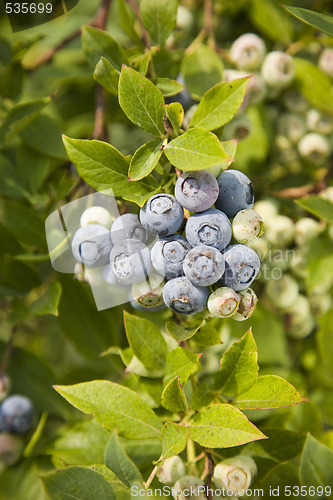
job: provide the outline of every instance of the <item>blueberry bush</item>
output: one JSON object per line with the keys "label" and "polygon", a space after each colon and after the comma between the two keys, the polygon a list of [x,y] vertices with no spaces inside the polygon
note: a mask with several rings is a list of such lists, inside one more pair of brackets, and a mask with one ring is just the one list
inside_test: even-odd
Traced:
{"label": "blueberry bush", "polygon": [[[333,325],[332,300],[333,276],[333,24],[328,2],[294,1],[282,6],[276,0],[91,0],[82,0],[64,16],[24,31],[12,33],[6,16],[0,18],[0,303],[0,500],[124,500],[132,498],[193,499],[294,497],[333,498]],[[48,225],[54,213],[59,225]]]}

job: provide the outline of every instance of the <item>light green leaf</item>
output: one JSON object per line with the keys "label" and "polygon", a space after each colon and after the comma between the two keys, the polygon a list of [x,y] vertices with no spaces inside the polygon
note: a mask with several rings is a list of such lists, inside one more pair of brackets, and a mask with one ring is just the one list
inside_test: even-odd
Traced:
{"label": "light green leaf", "polygon": [[165,360],[167,353],[167,345],[157,326],[153,323],[141,317],[129,314],[128,312],[124,311],[124,321],[127,338],[135,356],[149,369],[156,370],[163,368],[165,365]]}
{"label": "light green leaf", "polygon": [[181,72],[185,81],[186,87],[191,94],[198,100],[212,87],[222,81],[224,67],[222,61],[215,51],[205,45],[199,45],[193,52],[184,56],[181,67]]}
{"label": "light green leaf", "polygon": [[189,432],[187,428],[177,424],[173,422],[166,422],[163,426],[161,433],[162,450],[162,454],[159,461],[164,460],[173,456],[180,454],[185,448],[187,443],[188,433]]}
{"label": "light green leaf", "polygon": [[161,139],[157,138],[146,143],[137,150],[132,157],[129,169],[128,175],[130,180],[135,181],[139,180],[145,177],[151,173],[158,163],[162,155],[163,151],[162,145],[163,143]]}
{"label": "light green leaf", "polygon": [[310,25],[320,30],[329,35],[333,36],[333,20],[332,16],[329,16],[321,13],[306,9],[298,7],[294,7],[285,5],[282,5],[285,10],[291,14],[305,23]]}
{"label": "light green leaf", "polygon": [[158,45],[163,45],[175,27],[177,15],[178,0],[161,0],[157,1],[153,0],[142,0],[140,3],[140,13],[142,21],[150,36],[153,42]]}
{"label": "light green leaf", "polygon": [[70,159],[76,166],[80,176],[90,185],[99,191],[112,188],[114,196],[122,196],[124,199],[135,202],[142,206],[145,202],[153,193],[157,192],[157,182],[152,178],[139,182],[129,182],[127,177],[128,167],[128,159],[123,156],[118,150],[109,144],[101,141],[91,140],[82,140],[72,139],[64,136],[63,140]]}
{"label": "light green leaf", "polygon": [[146,403],[133,391],[123,386],[104,380],[96,380],[94,381],[68,386],[53,386],[68,402],[81,411],[85,413],[92,413],[97,421],[107,430],[112,431],[116,427],[120,435],[129,439],[141,439],[159,437],[162,425],[159,419]]}
{"label": "light green leaf", "polygon": [[238,341],[234,343],[224,354],[221,360],[221,367],[219,372],[215,376],[215,387],[223,394],[232,397],[243,393],[252,387],[257,380],[259,367],[257,361],[257,347],[251,329]]}
{"label": "light green leaf", "polygon": [[205,128],[208,130],[214,130],[228,123],[234,116],[242,104],[250,78],[248,75],[247,77],[236,79],[232,81],[219,83],[206,92],[200,102],[198,107],[193,116],[188,127],[196,126]]}
{"label": "light green leaf", "polygon": [[206,408],[194,415],[189,422],[190,432],[192,439],[202,446],[210,448],[224,448],[236,446],[267,437],[247,419],[244,414],[234,407],[228,404],[215,404]]}
{"label": "light green leaf", "polygon": [[105,449],[104,462],[107,467],[126,485],[129,487],[135,482],[142,482],[142,477],[137,467],[128,456],[121,445],[118,438],[117,432],[113,431]]}
{"label": "light green leaf", "polygon": [[199,170],[216,165],[229,158],[223,147],[217,137],[212,133],[202,128],[193,128],[168,143],[164,150],[165,154],[170,162],[172,164],[182,170]]}
{"label": "light green leaf", "polygon": [[168,353],[166,360],[165,372],[164,381],[165,385],[169,383],[173,378],[179,375],[181,384],[184,385],[187,381],[189,377],[197,367],[197,364],[202,354],[196,354],[189,351],[181,347],[177,347]]}
{"label": "light green leaf", "polygon": [[123,64],[128,64],[128,59],[125,52],[116,40],[108,33],[97,28],[86,25],[82,27],[82,44],[83,50],[89,63],[94,70],[101,57],[106,58],[116,70],[120,71]]}
{"label": "light green leaf", "polygon": [[301,458],[300,473],[301,484],[304,486],[313,487],[323,486],[324,487],[333,484],[333,470],[332,466],[333,460],[333,451],[318,441],[309,434],[308,435]]}
{"label": "light green leaf", "polygon": [[198,319],[188,324],[178,324],[171,320],[166,323],[165,326],[167,330],[177,342],[181,342],[190,338],[198,331],[203,324],[203,319]]}
{"label": "light green leaf", "polygon": [[122,27],[127,34],[136,44],[141,45],[142,45],[142,42],[140,38],[134,28],[134,18],[130,13],[126,4],[125,0],[118,0],[118,6],[120,17]]}
{"label": "light green leaf", "polygon": [[96,81],[105,88],[105,90],[114,95],[118,95],[119,73],[105,57],[101,57],[95,68],[93,76]]}
{"label": "light green leaf", "polygon": [[266,375],[258,378],[257,382],[246,392],[237,397],[233,404],[241,409],[262,409],[286,407],[301,403],[305,400],[289,382],[279,376],[271,375]]}
{"label": "light green leaf", "polygon": [[319,70],[317,66],[308,60],[301,58],[294,57],[293,59],[296,71],[295,83],[300,91],[309,101],[312,105],[319,108],[327,113],[333,114],[333,95],[331,91],[332,83],[330,77]]}
{"label": "light green leaf", "polygon": [[45,293],[34,302],[30,306],[30,310],[33,315],[40,315],[49,314],[53,315],[58,316],[58,308],[61,296],[61,291],[62,289],[60,283],[53,281],[49,286]]}
{"label": "light green leaf", "polygon": [[163,109],[164,101],[163,96],[160,90],[149,80],[144,77],[134,70],[126,66],[123,66],[120,77],[119,84],[119,104],[126,115],[134,124],[152,134],[153,135],[163,137],[165,132],[163,124],[164,108]]}
{"label": "light green leaf", "polygon": [[163,391],[161,399],[162,401],[162,405],[167,409],[172,412],[187,412],[188,408],[186,397],[183,389],[180,382],[180,378],[181,377],[177,376],[168,383]]}
{"label": "light green leaf", "polygon": [[39,477],[38,477],[41,472],[40,468],[38,466],[37,460],[33,461],[29,460],[20,460],[20,462],[14,466],[7,467],[1,469],[0,478],[0,482],[1,486],[0,491],[0,500],[45,500],[45,492]]}
{"label": "light green leaf", "polygon": [[128,487],[121,481],[118,478],[106,465],[99,463],[100,464],[95,464],[90,466],[90,470],[91,469],[97,472],[105,478],[112,487],[116,493],[118,492],[122,492],[128,490]]}
{"label": "light green leaf", "polygon": [[321,257],[313,257],[310,255],[307,268],[308,274],[306,277],[306,282],[307,290],[311,293],[322,293],[323,290],[328,291],[330,290],[333,284],[333,254],[329,254]]}
{"label": "light green leaf", "polygon": [[104,477],[97,472],[88,468],[76,466],[53,472],[46,475],[42,476],[42,481],[46,491],[53,500],[115,500],[116,498],[113,488]]}
{"label": "light green leaf", "polygon": [[181,131],[181,127],[183,122],[184,116],[184,110],[181,104],[177,102],[175,102],[164,106],[165,111],[166,115],[170,122],[173,129],[177,136]]}
{"label": "light green leaf", "polygon": [[44,155],[62,159],[66,158],[66,152],[62,140],[62,133],[59,124],[52,118],[47,115],[41,114],[34,119],[19,133],[25,143],[35,150]]}
{"label": "light green leaf", "polygon": [[182,90],[184,89],[184,86],[176,80],[171,79],[167,78],[158,78],[153,82],[156,86],[162,93],[165,97],[172,96],[177,94]]}
{"label": "light green leaf", "polygon": [[309,212],[313,214],[321,219],[325,220],[333,225],[333,203],[328,200],[323,198],[319,196],[309,196],[302,199],[296,201],[296,203],[302,207]]}
{"label": "light green leaf", "polygon": [[281,8],[272,0],[266,0],[263,2],[260,0],[252,0],[247,3],[248,10],[248,14],[252,22],[257,29],[273,41],[279,41],[288,44],[292,41],[293,31],[291,20]]}
{"label": "light green leaf", "polygon": [[210,391],[210,387],[207,382],[203,382],[194,390],[190,401],[190,408],[195,410],[199,410],[202,408],[209,406],[214,401],[215,397]]}
{"label": "light green leaf", "polygon": [[200,328],[193,339],[193,340],[197,345],[201,346],[206,347],[214,345],[221,344],[221,339],[220,332],[219,332],[214,328],[208,322]]}

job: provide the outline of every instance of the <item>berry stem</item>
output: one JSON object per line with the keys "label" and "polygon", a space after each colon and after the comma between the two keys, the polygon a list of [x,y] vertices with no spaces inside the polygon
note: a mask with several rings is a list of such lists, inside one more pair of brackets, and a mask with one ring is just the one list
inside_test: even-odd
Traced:
{"label": "berry stem", "polygon": [[156,465],[150,475],[145,484],[145,488],[148,489],[156,474],[158,470],[158,466]]}

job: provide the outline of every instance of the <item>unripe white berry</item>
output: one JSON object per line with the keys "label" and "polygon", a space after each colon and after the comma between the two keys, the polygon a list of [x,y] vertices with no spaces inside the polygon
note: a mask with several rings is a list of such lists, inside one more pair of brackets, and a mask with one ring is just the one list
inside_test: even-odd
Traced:
{"label": "unripe white berry", "polygon": [[301,114],[293,113],[286,113],[282,114],[278,121],[278,125],[277,126],[279,134],[286,137],[293,143],[297,143],[306,132],[306,125],[305,118]]}
{"label": "unripe white berry", "polygon": [[316,133],[308,133],[299,141],[298,146],[298,151],[301,157],[306,160],[315,165],[322,165],[328,158],[330,153],[330,149],[329,144],[326,138]]}
{"label": "unripe white berry", "polygon": [[99,206],[92,206],[85,210],[82,214],[80,219],[80,223],[81,227],[85,226],[89,224],[99,224],[109,229],[110,229],[111,225],[113,221],[113,218],[110,213],[106,208]]}
{"label": "unripe white berry", "polygon": [[132,285],[132,296],[135,301],[141,305],[147,308],[155,307],[164,304],[163,297],[163,290],[165,282],[162,276],[157,274],[151,274],[145,281]]}
{"label": "unripe white berry", "polygon": [[297,158],[297,153],[295,149],[293,144],[290,139],[282,135],[277,135],[275,139],[275,145],[279,162],[283,164],[290,164],[297,161],[298,157]]}
{"label": "unripe white berry", "polygon": [[322,191],[321,191],[319,195],[320,197],[329,201],[332,203],[333,203],[333,186],[330,186],[328,187]]}
{"label": "unripe white berry", "polygon": [[193,15],[191,11],[187,8],[181,5],[179,5],[177,11],[177,15],[176,26],[178,29],[185,30],[189,30],[191,27],[193,23]]}
{"label": "unripe white berry", "polygon": [[260,67],[261,64],[266,53],[266,47],[264,42],[261,38],[251,32],[246,34],[242,35],[234,41],[230,49],[230,58],[232,61],[239,69],[252,71]]}
{"label": "unripe white berry", "polygon": [[206,500],[204,483],[200,478],[193,476],[187,475],[178,480],[175,484],[173,488],[173,495],[175,500]]}
{"label": "unripe white berry", "polygon": [[277,201],[273,199],[266,199],[258,201],[254,204],[254,205],[253,209],[260,215],[263,220],[265,225],[268,225],[273,218],[278,214],[279,209],[279,205]]}
{"label": "unripe white berry", "polygon": [[295,69],[293,61],[291,56],[285,53],[278,51],[274,51],[267,54],[263,62],[261,71],[265,82],[273,88],[281,89],[289,85],[293,81],[295,74]]}
{"label": "unripe white berry", "polygon": [[239,304],[239,297],[236,292],[232,289],[227,287],[221,287],[216,290],[209,296],[207,304],[209,310],[213,316],[221,318],[227,318],[233,316],[237,312]]}
{"label": "unripe white berry", "polygon": [[291,337],[297,339],[302,339],[306,337],[311,334],[314,329],[316,325],[316,321],[313,315],[311,313],[304,317],[303,321],[293,323],[289,325],[287,324],[286,333]]}
{"label": "unripe white berry", "polygon": [[301,247],[296,249],[293,253],[293,257],[290,261],[290,267],[294,275],[299,278],[304,279],[308,276],[308,271],[307,266],[308,260],[304,247]]}
{"label": "unripe white berry", "polygon": [[314,315],[316,316],[320,316],[324,314],[329,311],[332,307],[332,298],[329,292],[321,294],[313,294],[309,296],[309,300],[311,309]]}
{"label": "unripe white berry", "polygon": [[244,114],[243,114],[236,117],[230,122],[226,126],[224,131],[226,140],[236,139],[241,140],[245,138],[250,134],[252,126],[250,121],[248,117]]}
{"label": "unripe white berry", "polygon": [[162,467],[157,471],[157,477],[161,483],[171,485],[175,483],[178,480],[185,475],[185,468],[184,464],[182,460],[179,456],[175,456],[164,460]]}
{"label": "unripe white berry", "polygon": [[232,229],[234,238],[240,243],[246,245],[263,235],[264,229],[264,224],[262,219],[259,214],[255,211],[251,209],[245,209],[238,212],[234,218],[232,224]]}
{"label": "unripe white berry", "polygon": [[333,119],[331,116],[321,112],[315,109],[310,109],[307,113],[307,125],[310,130],[319,134],[326,135],[330,135],[333,131]]}
{"label": "unripe white berry", "polygon": [[257,472],[257,468],[255,462],[251,457],[239,455],[239,456],[228,459],[215,466],[214,473],[214,483],[217,489],[223,489],[221,488],[232,491],[236,496],[240,490],[246,491],[251,484]]}
{"label": "unripe white berry", "polygon": [[324,49],[320,55],[318,62],[319,69],[333,78],[333,49],[331,48],[326,48],[328,49]]}
{"label": "unripe white berry", "polygon": [[287,89],[283,94],[282,99],[283,103],[285,106],[289,111],[300,112],[304,112],[308,109],[309,105],[309,103],[305,97],[298,90],[294,89]]}
{"label": "unripe white berry", "polygon": [[315,238],[322,232],[323,228],[319,222],[309,217],[305,217],[298,220],[295,224],[295,241],[298,246],[302,246]]}
{"label": "unripe white berry", "polygon": [[285,308],[290,306],[295,303],[298,297],[299,293],[299,287],[297,281],[288,274],[283,274],[281,278],[277,280],[271,279],[268,282],[266,286],[266,294],[269,299],[273,304],[279,308]]}
{"label": "unripe white berry", "polygon": [[0,469],[2,465],[11,466],[17,463],[21,458],[24,447],[24,443],[23,439],[19,436],[9,433],[0,433]]}
{"label": "unripe white berry", "polygon": [[289,217],[281,215],[278,215],[272,218],[271,222],[266,229],[266,237],[269,243],[281,247],[289,245],[293,240],[295,232],[293,221]]}
{"label": "unripe white berry", "polygon": [[238,292],[239,298],[240,300],[238,310],[235,315],[232,316],[232,319],[238,321],[243,321],[249,319],[252,315],[257,305],[258,299],[255,293],[252,289],[248,288],[248,289]]}

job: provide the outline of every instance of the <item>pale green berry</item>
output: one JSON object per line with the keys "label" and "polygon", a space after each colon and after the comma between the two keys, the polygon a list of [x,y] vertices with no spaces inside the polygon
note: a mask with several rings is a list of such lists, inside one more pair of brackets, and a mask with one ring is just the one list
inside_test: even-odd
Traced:
{"label": "pale green berry", "polygon": [[245,138],[250,134],[252,126],[251,127],[251,122],[246,115],[243,114],[236,117],[230,122],[225,126],[224,133],[225,139],[228,140],[236,139],[241,140]]}
{"label": "pale green berry", "polygon": [[259,256],[261,261],[265,259],[269,252],[269,245],[266,239],[264,237],[259,239],[258,238],[253,241],[249,243],[250,248],[251,248],[256,251],[256,252]]}
{"label": "pale green berry", "polygon": [[175,456],[164,460],[162,467],[157,471],[157,477],[161,483],[171,485],[175,483],[179,479],[185,475],[185,468],[184,464],[182,460],[179,456]]}
{"label": "pale green berry", "polygon": [[193,476],[187,475],[178,480],[175,484],[173,488],[173,495],[175,500],[206,500],[205,489],[204,482],[200,478]]}
{"label": "pale green berry", "polygon": [[232,229],[234,238],[240,243],[246,245],[263,235],[264,229],[264,224],[262,219],[259,214],[255,211],[251,209],[245,209],[238,212],[234,218],[232,224]]}
{"label": "pale green berry", "polygon": [[312,132],[314,133],[309,133],[302,137],[298,144],[298,151],[301,157],[306,160],[310,163],[314,165],[321,165],[325,163],[328,158],[330,154],[330,147],[328,142],[326,138],[319,134]]}
{"label": "pale green berry", "polygon": [[293,162],[297,161],[297,154],[293,145],[292,141],[288,138],[282,135],[277,135],[275,139],[275,144],[278,160],[283,164],[289,164]]}
{"label": "pale green berry", "polygon": [[280,247],[287,246],[293,241],[295,232],[294,223],[288,216],[278,215],[272,218],[271,222],[266,229],[266,237],[269,243]]}
{"label": "pale green berry", "polygon": [[177,11],[176,28],[183,30],[189,30],[193,24],[193,15],[191,11],[187,8],[181,5],[179,5]]}
{"label": "pale green berry", "polygon": [[141,305],[148,308],[153,307],[159,306],[164,304],[163,297],[163,290],[165,282],[162,276],[157,274],[151,274],[145,281],[132,285],[132,295],[133,299]]}
{"label": "pale green berry", "polygon": [[308,109],[309,105],[309,103],[305,97],[298,90],[294,89],[287,89],[283,94],[282,99],[283,103],[288,110],[291,111],[300,112],[304,112]]}
{"label": "pale green berry", "polygon": [[243,321],[249,319],[252,315],[257,305],[258,299],[255,293],[252,289],[248,288],[248,289],[238,292],[239,298],[240,300],[238,309],[235,315],[232,316],[232,319],[238,321]]}
{"label": "pale green berry", "polygon": [[227,459],[215,466],[214,471],[214,483],[216,488],[221,489],[229,490],[236,496],[240,490],[245,491],[248,489],[254,479],[257,472],[257,468],[253,458],[246,456],[239,455],[229,459]]}
{"label": "pale green berry", "polygon": [[288,54],[278,51],[272,51],[265,56],[261,70],[262,75],[266,83],[273,88],[280,89],[290,85],[294,78],[295,74],[295,70],[294,63],[292,57]]}
{"label": "pale green berry", "polygon": [[233,316],[237,311],[239,304],[239,297],[236,292],[232,289],[227,287],[221,287],[216,290],[209,296],[207,305],[209,310],[213,316],[221,318],[227,318]]}
{"label": "pale green berry", "polygon": [[307,269],[308,262],[308,258],[305,250],[304,247],[300,247],[293,252],[293,257],[290,261],[290,267],[294,275],[299,278],[304,279],[308,276],[308,267]]}
{"label": "pale green berry", "polygon": [[82,214],[80,219],[80,223],[81,227],[85,226],[89,224],[99,224],[109,229],[110,229],[112,223],[114,219],[111,215],[109,211],[105,208],[101,206],[93,206],[86,209]]}
{"label": "pale green berry", "polygon": [[295,224],[295,241],[298,246],[303,246],[307,243],[315,238],[322,232],[323,228],[319,222],[309,217],[305,217],[298,220]]}
{"label": "pale green berry", "polygon": [[332,307],[332,298],[330,294],[331,293],[325,292],[327,293],[317,294],[313,294],[309,296],[309,300],[311,308],[312,311],[315,316],[320,316],[324,314],[329,311]]}
{"label": "pale green berry", "polygon": [[0,465],[11,466],[15,464],[20,460],[24,447],[24,442],[21,437],[10,433],[0,433]]}
{"label": "pale green berry", "polygon": [[326,135],[330,135],[333,131],[333,119],[330,115],[320,112],[315,109],[310,109],[307,113],[307,123],[309,130],[310,130],[319,134]]}
{"label": "pale green berry", "polygon": [[269,299],[276,307],[281,308],[285,308],[290,306],[295,303],[298,297],[299,293],[299,287],[297,281],[288,274],[283,274],[281,278],[277,280],[272,279],[267,282],[266,289],[266,294]]}
{"label": "pale green berry", "polygon": [[328,49],[324,49],[320,55],[318,62],[318,67],[319,65],[320,70],[327,74],[333,78],[333,49],[331,48],[326,48]]}
{"label": "pale green berry", "polygon": [[312,333],[316,325],[316,322],[314,317],[311,313],[305,317],[303,321],[291,323],[289,326],[287,322],[287,327],[286,331],[289,336],[296,339],[301,339],[306,337]]}
{"label": "pale green berry", "polygon": [[8,375],[0,372],[0,402],[4,400],[9,394],[11,390],[11,381]]}
{"label": "pale green berry", "polygon": [[260,215],[263,220],[265,225],[269,225],[271,220],[277,215],[278,215],[279,209],[279,204],[277,200],[271,199],[267,198],[269,199],[264,199],[256,202],[254,205],[253,209]]}
{"label": "pale green berry", "polygon": [[325,199],[330,202],[333,203],[333,186],[329,186],[320,192],[320,194],[319,194],[321,198]]}
{"label": "pale green berry", "polygon": [[279,134],[286,137],[293,143],[297,143],[306,132],[306,123],[305,119],[301,114],[293,113],[286,113],[281,115],[278,121],[277,128]]}
{"label": "pale green berry", "polygon": [[230,49],[230,59],[239,69],[252,71],[260,67],[261,64],[266,53],[266,49],[265,42],[260,37],[255,34],[251,33],[246,33],[237,38],[233,43]]}

